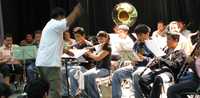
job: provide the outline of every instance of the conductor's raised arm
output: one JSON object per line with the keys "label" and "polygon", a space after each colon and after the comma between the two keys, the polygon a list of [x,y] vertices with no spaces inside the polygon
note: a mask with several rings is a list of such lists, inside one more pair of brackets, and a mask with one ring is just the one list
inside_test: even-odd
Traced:
{"label": "conductor's raised arm", "polygon": [[79,17],[81,13],[80,10],[81,6],[79,2],[74,8],[72,12],[66,17],[67,22],[68,20],[68,25],[70,25],[75,21],[77,17]]}

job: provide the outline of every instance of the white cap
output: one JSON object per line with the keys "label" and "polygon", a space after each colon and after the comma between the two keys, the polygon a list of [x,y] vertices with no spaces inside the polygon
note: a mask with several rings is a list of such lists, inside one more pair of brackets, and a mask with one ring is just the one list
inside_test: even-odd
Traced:
{"label": "white cap", "polygon": [[175,35],[179,35],[179,33],[177,32],[166,32],[169,34]]}
{"label": "white cap", "polygon": [[120,25],[119,24],[118,29],[127,30],[128,32],[129,28],[127,25]]}

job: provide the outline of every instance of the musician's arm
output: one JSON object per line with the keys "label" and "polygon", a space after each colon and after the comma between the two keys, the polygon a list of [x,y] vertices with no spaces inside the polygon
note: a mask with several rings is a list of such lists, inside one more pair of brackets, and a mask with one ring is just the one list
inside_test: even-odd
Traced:
{"label": "musician's arm", "polygon": [[0,50],[0,64],[3,64],[8,62],[11,58],[12,57],[4,57],[2,56],[2,52]]}
{"label": "musician's arm", "polygon": [[161,60],[164,62],[169,66],[175,68],[177,68],[181,66],[182,64],[183,66],[184,61],[185,61],[187,56],[186,55],[184,52],[180,52],[176,54],[176,56],[175,60],[171,60],[165,59]]}
{"label": "musician's arm", "polygon": [[81,6],[79,2],[74,8],[72,12],[66,17],[67,22],[68,20],[68,25],[71,25],[76,19],[76,18],[80,16],[81,12],[80,13],[80,8]]}
{"label": "musician's arm", "polygon": [[63,53],[65,53],[71,56],[74,56],[73,52],[69,51],[69,49],[63,49]]}
{"label": "musician's arm", "polygon": [[89,52],[86,53],[88,56],[96,61],[99,61],[103,59],[108,55],[109,55],[110,52],[105,50],[101,51],[100,53],[96,54]]}

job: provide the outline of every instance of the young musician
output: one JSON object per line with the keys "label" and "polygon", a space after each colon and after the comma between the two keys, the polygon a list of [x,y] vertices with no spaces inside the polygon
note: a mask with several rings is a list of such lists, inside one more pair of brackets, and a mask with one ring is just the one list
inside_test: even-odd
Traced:
{"label": "young musician", "polygon": [[178,22],[180,30],[180,33],[184,36],[189,40],[190,40],[190,37],[191,31],[187,29],[185,22],[183,20],[179,20]]}
{"label": "young musician", "polygon": [[71,38],[71,35],[69,31],[65,31],[64,34],[63,38],[64,36],[64,48],[70,48],[77,43],[76,42],[75,40]]}
{"label": "young musician", "polygon": [[[169,80],[171,76],[174,76],[175,81],[178,73],[179,72],[182,65],[186,59],[186,55],[184,51],[177,48],[179,40],[179,35],[175,34],[168,33],[167,36],[167,44],[168,48],[165,51],[166,55],[159,59],[155,59],[149,66],[151,70],[151,72],[141,76],[140,80],[139,81],[140,87],[145,96],[145,97],[150,98],[159,98],[161,91],[161,86],[164,80],[161,78],[160,74],[166,74],[169,78]],[[150,86],[151,83],[153,83],[153,87]]]}
{"label": "young musician", "polygon": [[[137,53],[138,55],[142,60],[138,62],[134,65],[135,66],[138,68],[142,66],[142,67],[146,66],[147,62],[148,64],[148,59],[153,57],[153,53],[149,50],[145,44],[145,40],[148,40],[149,38],[150,29],[147,25],[141,24],[139,25],[137,25],[135,29],[135,33],[136,33],[138,39],[136,41],[133,47],[133,51]],[[123,67],[118,69],[113,73],[112,82],[112,98],[121,98],[122,94],[121,87],[121,82],[126,79],[129,78],[131,78],[132,73],[135,71],[136,71],[133,67],[133,66],[125,66],[127,67]]]}
{"label": "young musician", "polygon": [[12,52],[13,54],[13,49],[20,46],[13,44],[13,39],[11,35],[5,35],[4,40],[3,46],[1,47],[0,48],[0,62],[2,63],[0,67],[0,71],[3,75],[5,79],[7,84],[10,85],[10,80],[11,74],[17,74],[17,80],[19,80],[19,78],[22,74],[23,73],[23,69],[21,65],[21,62],[13,57]]}
{"label": "young musician", "polygon": [[109,75],[111,63],[111,48],[109,43],[110,39],[108,33],[107,33],[104,31],[99,31],[99,33],[97,35],[97,39],[99,43],[100,47],[100,51],[99,49],[96,53],[93,53],[89,51],[86,54],[87,56],[96,61],[96,67],[93,68],[89,70],[84,73],[83,73],[85,81],[85,90],[88,96],[92,98],[100,98],[100,97],[96,83],[96,80],[94,80],[98,77],[104,77]]}
{"label": "young musician", "polygon": [[166,44],[167,37],[166,33],[165,28],[166,27],[164,22],[163,21],[159,21],[157,24],[157,30],[153,32],[152,37],[151,35],[152,40],[156,40],[155,41],[162,50],[164,47],[166,47],[167,42]]}
{"label": "young musician", "polygon": [[[92,63],[91,58],[90,58],[85,55],[83,55],[77,58],[74,58],[80,61],[75,64],[68,64],[67,67],[67,71],[66,71],[70,81],[70,83],[73,83],[69,86],[71,86],[70,95],[72,96],[76,96],[77,94],[78,85],[78,81],[76,80],[79,80],[75,78],[75,76],[78,72],[80,70],[81,72],[85,72],[86,70],[91,68],[92,67]],[[73,57],[74,54],[76,54],[68,50],[71,48],[72,49],[84,49],[88,47],[91,47],[92,45],[92,43],[87,40],[86,37],[84,29],[79,28],[81,27],[76,27],[74,31],[75,41],[76,43],[73,44],[69,47],[64,47],[64,50],[66,54],[71,55],[71,53]],[[68,40],[72,38],[69,38],[69,36],[65,36],[66,32],[65,31],[64,35],[64,39],[66,39],[65,37],[68,37]],[[65,72],[63,74],[64,77],[62,78],[65,79],[64,81],[66,81],[65,77],[66,77],[66,74],[64,74]],[[78,63],[81,66],[74,66]],[[64,86],[66,84],[63,82]],[[70,41],[69,44],[71,43]],[[65,92],[64,89],[63,91]]]}
{"label": "young musician", "polygon": [[179,34],[180,38],[177,48],[181,49],[185,49],[184,50],[188,56],[189,55],[190,55],[193,49],[192,44],[190,39],[188,39],[184,36],[183,35],[180,31],[180,29],[179,25],[177,21],[174,21],[170,22],[170,23],[168,27],[168,32],[174,32],[178,34]]}
{"label": "young musician", "polygon": [[42,34],[38,51],[36,59],[36,66],[39,68],[41,77],[46,79],[49,80],[50,84],[50,97],[48,98],[61,98],[60,93],[61,90],[60,81],[61,76],[60,78],[61,57],[63,53],[63,32],[67,30],[68,30],[69,26],[70,25],[74,22],[77,17],[80,16],[80,4],[81,3],[77,4],[70,15],[66,17],[64,9],[60,8],[55,8],[51,13],[51,18],[42,31]]}
{"label": "young musician", "polygon": [[188,66],[191,67],[194,73],[193,72],[193,76],[192,79],[188,80],[185,80],[173,85],[168,88],[167,93],[167,97],[170,98],[188,98],[187,95],[187,93],[196,92],[199,87],[200,89],[200,56],[198,56],[194,62],[190,65]]}
{"label": "young musician", "polygon": [[26,34],[25,39],[20,42],[20,45],[23,46],[33,45],[34,41],[33,36],[31,33],[27,33],[29,34]]}

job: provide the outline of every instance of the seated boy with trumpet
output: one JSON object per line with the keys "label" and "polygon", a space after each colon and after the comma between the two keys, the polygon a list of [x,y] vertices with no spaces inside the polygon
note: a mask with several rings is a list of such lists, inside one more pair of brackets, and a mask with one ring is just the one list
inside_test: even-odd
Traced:
{"label": "seated boy with trumpet", "polygon": [[[140,88],[146,98],[159,98],[161,93],[161,87],[163,83],[163,78],[161,78],[161,74],[165,74],[169,79],[169,81],[173,81],[173,77],[176,81],[176,77],[181,68],[181,67],[186,59],[186,55],[184,51],[185,50],[178,49],[177,47],[179,40],[179,35],[175,33],[168,33],[167,36],[167,49],[165,49],[165,51],[166,55],[160,58],[157,58],[151,62],[148,66],[151,70],[152,71],[148,73],[143,75],[137,76],[139,77],[138,81],[140,86]],[[153,83],[153,86],[150,86],[151,83]],[[133,77],[136,77],[136,73],[135,76]],[[133,80],[136,81],[138,80]]]}

